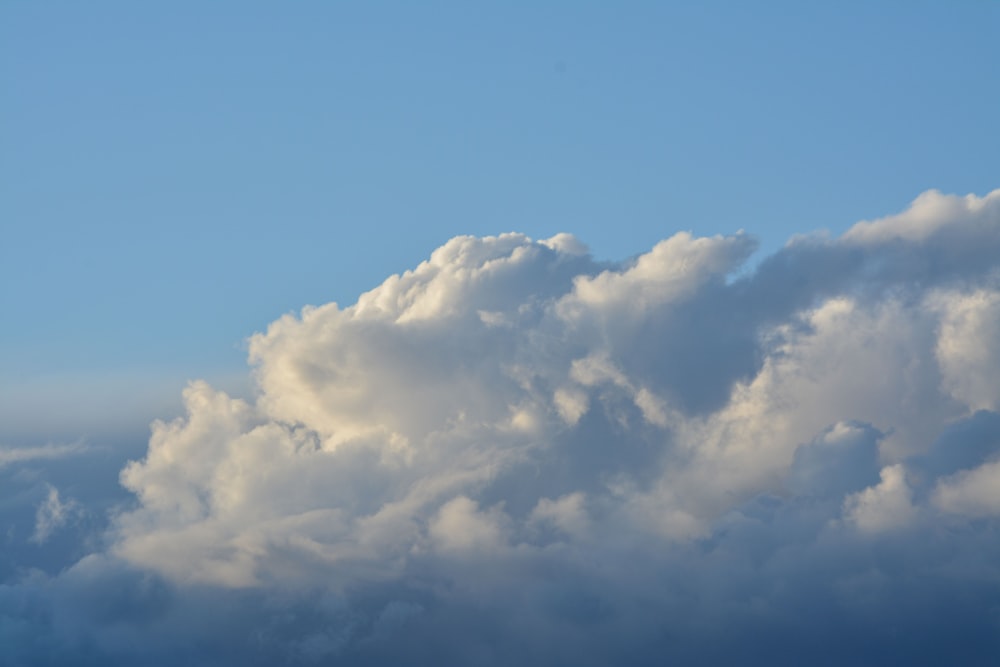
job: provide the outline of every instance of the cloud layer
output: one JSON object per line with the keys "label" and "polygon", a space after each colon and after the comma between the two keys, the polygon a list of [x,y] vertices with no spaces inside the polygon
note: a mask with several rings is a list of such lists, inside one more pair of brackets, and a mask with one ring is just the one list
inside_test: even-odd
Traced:
{"label": "cloud layer", "polygon": [[[391,277],[348,307],[328,304],[283,317],[249,341],[257,396],[246,402],[195,381],[184,392],[186,417],[154,424],[147,455],[125,466],[119,478],[137,502],[113,514],[101,548],[57,576],[32,575],[0,588],[0,634],[20,650],[14,664],[87,658],[102,664],[188,660],[196,664],[383,664],[426,660],[444,664],[656,664],[731,660],[746,664],[875,664],[888,659],[936,665],[946,654],[966,664],[987,664],[1000,648],[1000,321],[1000,189],[983,197],[924,193],[902,214],[858,224],[840,238],[801,236],[748,272],[755,242],[746,234],[702,239],[679,232],[636,258],[618,263],[597,263],[570,234],[536,242],[520,234],[453,238],[412,271]],[[52,490],[38,509],[37,542],[47,539],[81,509]],[[84,612],[108,589],[105,619]],[[44,650],[28,640],[48,636]]]}

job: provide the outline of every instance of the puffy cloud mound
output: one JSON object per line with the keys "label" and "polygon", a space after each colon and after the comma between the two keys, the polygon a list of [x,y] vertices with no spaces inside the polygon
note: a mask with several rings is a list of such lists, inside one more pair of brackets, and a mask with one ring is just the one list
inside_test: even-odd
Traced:
{"label": "puffy cloud mound", "polygon": [[[680,232],[627,262],[601,264],[569,234],[537,242],[520,234],[452,239],[414,269],[390,278],[346,308],[332,303],[283,317],[249,341],[257,396],[240,401],[197,381],[185,390],[186,417],[154,425],[147,455],[122,469],[121,481],[138,502],[115,517],[106,552],[33,589],[37,606],[58,608],[64,589],[119,571],[155,581],[155,617],[84,643],[104,659],[141,654],[128,632],[158,637],[146,653],[172,660],[198,654],[205,661],[373,664],[424,661],[445,664],[643,664],[736,661],[766,664],[874,664],[888,660],[930,665],[958,656],[963,664],[988,664],[999,649],[1000,563],[1000,454],[1000,189],[982,198],[924,193],[902,214],[857,225],[840,238],[798,237],[750,272],[743,267],[756,245],[746,234],[699,239]],[[188,616],[195,598],[230,614],[214,639]],[[254,647],[222,648],[219,637],[256,637]],[[249,599],[255,611],[231,612]]]}

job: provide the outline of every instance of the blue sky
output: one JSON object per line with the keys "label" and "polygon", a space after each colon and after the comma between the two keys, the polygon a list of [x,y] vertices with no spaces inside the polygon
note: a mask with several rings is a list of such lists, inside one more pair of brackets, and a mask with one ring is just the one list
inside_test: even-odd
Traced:
{"label": "blue sky", "polygon": [[571,230],[599,257],[621,260],[679,229],[714,235],[745,228],[773,250],[796,232],[824,228],[838,232],[860,219],[897,211],[926,188],[983,194],[993,188],[1000,169],[997,3],[602,3],[257,3],[8,2],[0,11],[0,74],[5,100],[0,109],[0,216],[3,220],[0,305],[5,317],[0,373],[6,386],[58,375],[140,374],[178,386],[180,376],[227,373],[244,366],[243,339],[283,312],[333,300],[347,305],[390,274],[412,267],[452,235],[520,231],[538,239]]}
{"label": "blue sky", "polygon": [[824,664],[991,665],[1000,646],[1000,166],[1000,3],[992,2],[483,2],[9,2],[0,3],[0,658],[3,665],[498,665]]}

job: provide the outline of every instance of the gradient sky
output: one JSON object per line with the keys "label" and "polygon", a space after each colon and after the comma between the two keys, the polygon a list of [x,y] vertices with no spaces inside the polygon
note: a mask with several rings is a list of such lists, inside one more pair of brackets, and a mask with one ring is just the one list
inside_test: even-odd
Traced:
{"label": "gradient sky", "polygon": [[838,232],[860,219],[898,211],[923,190],[985,194],[1000,175],[1000,85],[1000,6],[995,2],[701,3],[272,3],[242,2],[5,2],[0,10],[0,223],[3,233],[0,249],[0,392],[74,397],[74,386],[124,382],[134,391],[161,385],[172,393],[195,374],[220,378],[244,366],[244,339],[282,313],[333,300],[346,305],[390,274],[412,267],[452,235],[521,231],[537,239],[570,230],[599,257],[617,260],[643,251],[678,229],[713,235],[746,228],[772,251],[794,233],[823,228]]}

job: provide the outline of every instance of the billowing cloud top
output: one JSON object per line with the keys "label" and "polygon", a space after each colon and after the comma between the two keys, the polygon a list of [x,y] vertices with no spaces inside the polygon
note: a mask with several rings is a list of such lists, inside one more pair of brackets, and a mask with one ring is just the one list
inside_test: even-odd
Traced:
{"label": "billowing cloud top", "polygon": [[[252,401],[237,400],[198,381],[185,390],[186,417],[154,425],[147,455],[120,473],[138,503],[115,517],[106,548],[62,576],[90,581],[120,570],[150,577],[185,600],[205,594],[262,596],[273,605],[232,623],[267,639],[240,659],[383,664],[408,656],[450,664],[661,664],[665,659],[719,662],[740,654],[767,663],[817,664],[803,647],[829,644],[824,660],[867,664],[890,658],[920,663],[961,645],[966,664],[984,664],[998,650],[1000,482],[1000,194],[978,197],[924,193],[902,214],[858,224],[840,238],[799,237],[748,273],[743,267],[756,245],[749,235],[699,238],[680,232],[626,263],[599,264],[572,235],[534,241],[520,234],[453,238],[413,270],[392,277],[345,309],[332,303],[283,317],[249,342],[258,392]],[[157,633],[195,632],[168,611],[161,611]],[[128,640],[103,636],[102,655],[131,655]],[[291,604],[301,611],[294,622],[276,620]],[[234,655],[206,640],[221,664]]]}

